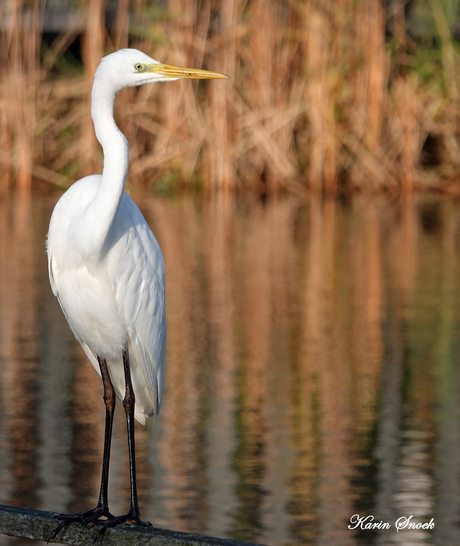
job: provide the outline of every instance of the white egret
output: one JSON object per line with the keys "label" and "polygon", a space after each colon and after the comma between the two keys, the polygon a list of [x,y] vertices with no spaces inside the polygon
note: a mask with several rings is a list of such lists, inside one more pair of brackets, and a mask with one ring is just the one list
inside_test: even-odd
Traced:
{"label": "white egret", "polygon": [[[56,535],[63,526],[77,521],[85,525],[103,524],[100,534],[110,527],[126,522],[141,524],[137,495],[134,435],[134,419],[144,424],[147,417],[158,415],[161,400],[166,336],[164,263],[159,244],[137,206],[124,191],[129,162],[127,141],[115,123],[113,109],[116,96],[122,88],[186,78],[195,79],[228,78],[222,74],[204,70],[164,65],[135,49],[124,49],[103,57],[95,73],[91,97],[92,103],[91,113],[97,138],[104,151],[103,174],[87,176],[72,185],[55,206],[50,223],[47,244],[50,283],[53,291],[75,336],[103,381],[106,419],[101,483],[98,506],[82,514],[59,515],[61,522],[52,535]],[[130,509],[127,514],[115,518],[108,510],[108,477],[112,428],[116,397],[123,401],[127,421],[131,493]]]}

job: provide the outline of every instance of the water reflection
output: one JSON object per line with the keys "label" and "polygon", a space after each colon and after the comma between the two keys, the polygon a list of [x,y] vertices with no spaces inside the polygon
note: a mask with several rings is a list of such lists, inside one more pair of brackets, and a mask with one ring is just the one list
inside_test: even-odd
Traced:
{"label": "water reflection", "polygon": [[[315,544],[459,544],[457,519],[460,508],[460,425],[458,364],[460,315],[458,258],[460,207],[452,200],[423,197],[396,203],[386,198],[359,196],[345,202],[285,198],[266,202],[220,198],[205,200],[147,198],[141,206],[164,251],[167,274],[168,345],[164,405],[156,426],[137,427],[139,493],[143,516],[160,526],[276,545]],[[38,195],[27,201],[11,198],[0,204],[0,503],[66,511],[84,510],[95,504],[99,486],[104,415],[101,382],[72,336],[48,285],[44,241],[54,200]],[[126,511],[130,491],[123,412],[118,411],[114,434],[110,495],[112,512]],[[390,530],[348,530],[349,518],[357,513],[392,523]],[[435,520],[435,530],[395,532],[394,523],[399,517],[413,515],[415,521]],[[0,544],[21,544],[19,539],[0,538]]]}

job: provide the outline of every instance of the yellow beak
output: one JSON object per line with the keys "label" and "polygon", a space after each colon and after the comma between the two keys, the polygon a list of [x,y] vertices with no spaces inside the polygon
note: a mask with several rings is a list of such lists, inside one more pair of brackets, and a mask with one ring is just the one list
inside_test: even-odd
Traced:
{"label": "yellow beak", "polygon": [[155,72],[167,78],[196,79],[226,79],[230,77],[221,73],[200,69],[179,67],[163,64],[150,64],[146,66],[144,72]]}

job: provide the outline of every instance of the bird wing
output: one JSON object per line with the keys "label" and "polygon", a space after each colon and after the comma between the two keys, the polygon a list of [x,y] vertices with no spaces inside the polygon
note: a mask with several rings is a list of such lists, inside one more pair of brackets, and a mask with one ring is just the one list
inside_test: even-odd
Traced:
{"label": "bird wing", "polygon": [[[116,258],[116,263],[109,264],[109,268],[113,267],[116,271],[110,275],[117,304],[120,313],[125,322],[128,335],[128,347],[131,375],[136,401],[135,415],[137,420],[144,424],[146,417],[158,414],[161,401],[166,334],[164,261],[158,242],[138,208],[128,195],[124,194],[117,213],[117,220],[114,224],[114,229],[110,236],[110,246],[115,245],[118,252],[108,252],[109,263],[112,256]],[[118,393],[121,399],[124,393]]]}

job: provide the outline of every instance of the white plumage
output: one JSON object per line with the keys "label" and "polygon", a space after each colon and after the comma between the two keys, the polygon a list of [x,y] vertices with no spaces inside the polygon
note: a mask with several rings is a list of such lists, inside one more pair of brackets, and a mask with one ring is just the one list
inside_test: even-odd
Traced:
{"label": "white plumage", "polygon": [[163,369],[166,335],[164,262],[158,243],[138,208],[124,191],[102,247],[97,253],[85,239],[83,223],[91,221],[91,204],[102,183],[101,175],[93,175],[76,182],[59,201],[53,212],[48,239],[49,272],[51,285],[71,328],[99,375],[101,373],[97,357],[105,358],[116,394],[122,401],[125,390],[122,351],[125,346],[129,355],[132,381],[135,394],[135,418],[144,425],[146,417],[158,414],[163,384]]}
{"label": "white plumage", "polygon": [[[122,400],[125,390],[122,349],[128,349],[132,381],[136,400],[134,417],[143,424],[148,417],[158,413],[161,400],[166,335],[164,263],[160,247],[139,209],[124,191],[129,162],[129,148],[125,138],[116,125],[113,115],[113,106],[116,95],[122,88],[166,79],[161,73],[144,72],[146,66],[164,66],[137,50],[121,50],[102,59],[95,74],[92,95],[92,115],[97,137],[104,150],[104,174],[88,176],[75,183],[58,202],[52,214],[47,245],[51,286],[75,336],[82,346],[95,368],[100,373],[97,356],[106,360],[112,382],[118,397]],[[142,67],[141,71],[135,69],[137,65]]]}

